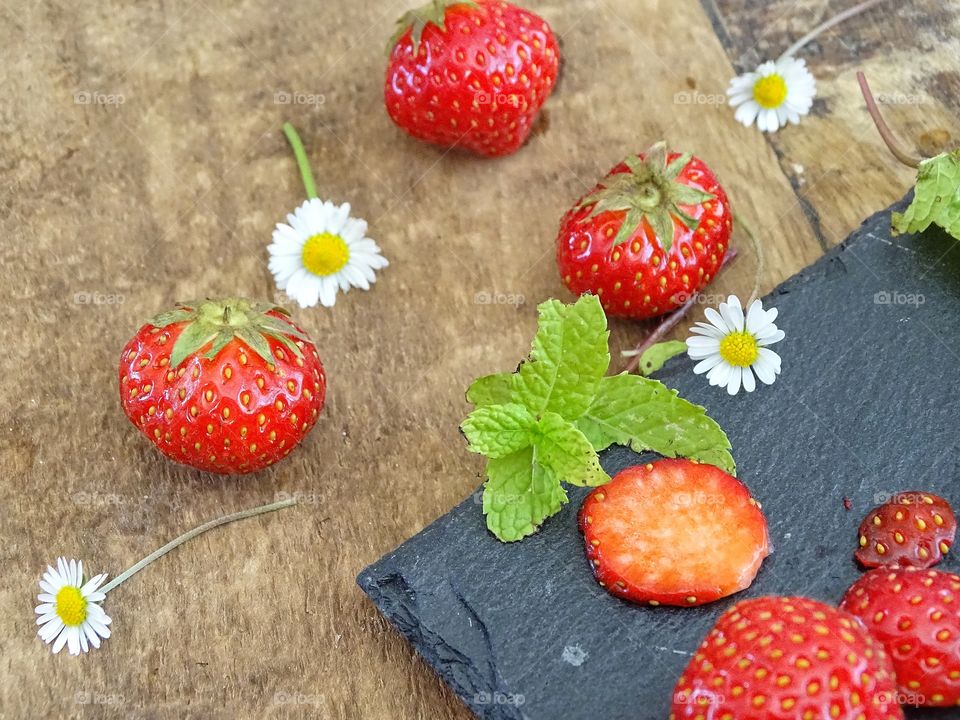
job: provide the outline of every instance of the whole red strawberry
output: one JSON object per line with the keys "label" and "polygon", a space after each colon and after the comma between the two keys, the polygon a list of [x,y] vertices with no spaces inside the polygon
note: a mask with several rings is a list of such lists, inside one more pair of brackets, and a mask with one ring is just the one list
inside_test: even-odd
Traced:
{"label": "whole red strawberry", "polygon": [[122,351],[119,370],[121,403],[129,419],[170,459],[206,471],[229,474],[255,472],[285,457],[314,426],[325,401],[326,379],[317,351],[307,335],[278,306],[239,299],[225,299],[181,304],[145,323]]}
{"label": "whole red strawberry", "polygon": [[555,85],[560,61],[558,43],[548,24],[535,14],[499,0],[433,0],[422,7],[409,11],[400,19],[392,41],[384,92],[386,108],[394,123],[414,137],[444,147],[461,147],[485,156],[504,156],[517,150],[529,136],[536,115]]}
{"label": "whole red strawberry", "polygon": [[910,491],[897,494],[882,505],[871,510],[861,523],[859,530],[859,546],[855,554],[858,561],[866,567],[892,566],[896,565],[927,568],[937,564],[953,545],[957,528],[957,521],[950,504],[944,499],[931,493],[919,491]]}
{"label": "whole red strawberry", "polygon": [[721,616],[679,679],[674,692],[670,719],[753,720],[902,720],[891,662],[880,644],[869,635],[856,617],[814,600],[794,597],[761,597],[740,602]]}
{"label": "whole red strawberry", "polygon": [[901,701],[908,705],[951,706],[960,704],[960,575],[916,568],[877,568],[862,576],[846,593],[840,607],[861,618],[873,636],[883,643],[892,659],[901,693]]}
{"label": "whole red strawberry", "polygon": [[687,153],[668,152],[664,143],[657,143],[648,152],[626,158],[563,217],[557,241],[557,263],[565,285],[577,295],[589,292],[598,295],[608,315],[647,319],[677,308],[715,276],[727,251],[732,230],[732,214],[726,194],[706,164]]}

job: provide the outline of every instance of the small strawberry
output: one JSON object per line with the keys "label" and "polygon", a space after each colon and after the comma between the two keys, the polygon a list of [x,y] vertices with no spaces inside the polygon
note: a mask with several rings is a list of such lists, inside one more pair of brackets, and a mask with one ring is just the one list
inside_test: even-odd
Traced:
{"label": "small strawberry", "polygon": [[611,481],[590,493],[582,504],[579,517],[589,559],[598,582],[613,595],[636,602],[688,606],[711,602],[749,587],[770,549],[766,519],[745,485],[715,466],[683,459],[664,459],[648,465],[631,467],[619,472]]}
{"label": "small strawberry", "polygon": [[252,303],[241,298],[181,304],[145,323],[123,350],[119,370],[121,404],[129,419],[170,459],[202,470],[226,474],[255,472],[285,457],[315,424],[325,399],[326,377],[315,347],[306,334],[291,321],[284,310],[269,303]]}
{"label": "small strawberry", "polygon": [[557,79],[560,57],[557,41],[548,24],[537,15],[500,0],[434,0],[402,16],[392,41],[384,91],[385,106],[393,122],[415,138],[445,147],[461,147],[484,156],[502,156],[515,152],[527,139],[538,111],[551,93]]}
{"label": "small strawberry", "polygon": [[898,702],[892,666],[881,644],[871,637],[857,618],[820,602],[800,597],[761,597],[740,602],[720,617],[675,685],[670,720],[817,720],[901,720],[904,716]]}
{"label": "small strawberry", "polygon": [[894,568],[877,568],[867,573],[851,586],[839,607],[861,618],[873,636],[883,643],[892,660],[904,703],[913,705],[950,706],[960,705],[960,576],[940,571],[898,567]]}
{"label": "small strawberry", "polygon": [[657,143],[646,153],[627,157],[563,217],[557,241],[557,263],[565,285],[576,294],[591,292],[599,296],[608,315],[647,319],[677,308],[715,277],[728,247],[732,229],[732,214],[725,192],[705,163],[687,153],[667,152],[665,144]]}
{"label": "small strawberry", "polygon": [[945,499],[927,492],[913,491],[898,494],[882,505],[871,510],[861,523],[859,530],[859,546],[855,554],[856,559],[865,567],[904,566],[927,568],[937,564],[949,550],[954,541],[957,528],[957,521],[950,505]]}

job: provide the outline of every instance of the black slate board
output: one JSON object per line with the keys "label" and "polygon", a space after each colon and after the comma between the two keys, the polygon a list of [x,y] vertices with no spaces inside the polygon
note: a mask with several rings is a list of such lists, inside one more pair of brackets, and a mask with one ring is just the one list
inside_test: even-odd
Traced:
{"label": "black slate board", "polygon": [[[764,302],[777,307],[786,337],[776,348],[783,358],[783,374],[773,386],[731,398],[691,372],[692,362],[683,356],[672,361],[657,377],[692,401],[704,405],[730,436],[740,475],[763,505],[775,548],[750,589],[730,599],[696,609],[642,608],[611,597],[595,583],[586,560],[575,517],[585,489],[571,488],[571,502],[536,535],[518,543],[502,544],[485,530],[478,493],[360,574],[358,583],[390,621],[478,716],[487,719],[665,719],[675,681],[717,616],[739,598],[768,594],[806,595],[835,604],[860,573],[852,559],[857,526],[878,495],[923,488],[960,504],[958,445],[960,433],[960,250],[939,230],[919,236],[890,237],[889,210],[873,216],[842,245],[776,289]],[[642,457],[617,446],[601,454],[603,465],[611,475]],[[910,718],[956,718],[956,710],[910,712]],[[960,564],[950,556],[940,568],[956,570]],[[845,510],[843,497],[852,499],[853,510]]]}

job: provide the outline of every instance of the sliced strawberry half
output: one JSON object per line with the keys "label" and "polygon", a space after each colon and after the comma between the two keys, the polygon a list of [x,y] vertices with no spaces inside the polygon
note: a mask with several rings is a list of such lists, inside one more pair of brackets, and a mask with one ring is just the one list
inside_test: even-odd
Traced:
{"label": "sliced strawberry half", "polygon": [[938,563],[953,544],[957,528],[957,521],[950,504],[941,497],[923,491],[910,491],[897,494],[882,505],[871,510],[861,523],[859,530],[859,546],[855,554],[856,559],[866,567],[896,566],[928,568]]}
{"label": "sliced strawberry half", "polygon": [[752,498],[745,484],[716,467],[683,459],[668,459],[626,469],[588,495],[581,508],[579,518],[586,545],[586,552],[598,582],[615,596],[641,603],[693,606],[711,602],[744,589],[751,584],[764,558],[770,554],[767,524],[758,502]]}

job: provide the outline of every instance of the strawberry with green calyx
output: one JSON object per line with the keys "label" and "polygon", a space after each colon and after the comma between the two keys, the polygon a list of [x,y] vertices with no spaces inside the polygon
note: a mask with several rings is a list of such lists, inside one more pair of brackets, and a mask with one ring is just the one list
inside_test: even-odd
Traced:
{"label": "strawberry with green calyx", "polygon": [[588,294],[569,306],[552,299],[539,305],[539,325],[529,357],[514,374],[503,373],[479,378],[467,390],[467,400],[476,406],[460,426],[473,451],[487,457],[483,504],[488,529],[503,542],[515,541],[533,533],[568,500],[563,484],[598,486],[611,480],[599,463],[597,453],[615,443],[629,446],[638,452],[652,451],[671,457],[684,456],[715,465],[732,474],[736,471],[727,436],[702,408],[687,401],[657,381],[635,375],[605,376],[610,360],[606,317],[597,298]]}
{"label": "strawberry with green calyx", "polygon": [[706,164],[688,153],[668,152],[664,143],[657,143],[648,152],[626,158],[564,216],[557,239],[557,263],[565,285],[576,294],[591,292],[599,296],[608,314],[644,320],[678,308],[716,275],[728,248],[732,229],[732,213],[724,191]]}
{"label": "strawberry with green calyx", "polygon": [[286,310],[272,304],[232,298],[178,304],[176,308],[157,316],[144,324],[122,351],[119,370],[121,403],[130,421],[170,459],[202,470],[227,474],[255,472],[287,456],[315,424],[324,403],[327,379],[314,344],[290,319]]}
{"label": "strawberry with green calyx", "polygon": [[560,58],[557,40],[548,24],[539,16],[501,0],[434,0],[403,15],[388,48],[390,53],[384,89],[385,106],[393,122],[411,136],[444,147],[460,147],[486,157],[504,156],[517,150],[529,137],[535,117],[556,83]]}

